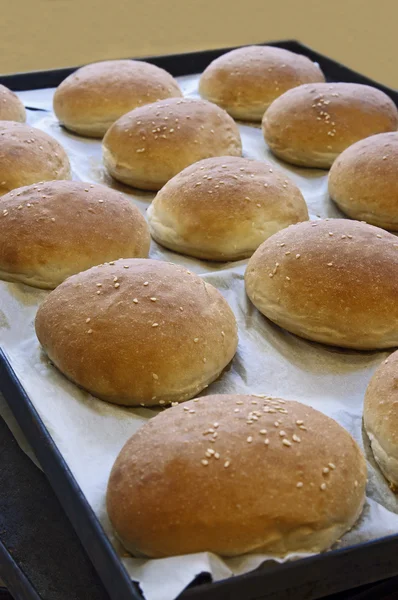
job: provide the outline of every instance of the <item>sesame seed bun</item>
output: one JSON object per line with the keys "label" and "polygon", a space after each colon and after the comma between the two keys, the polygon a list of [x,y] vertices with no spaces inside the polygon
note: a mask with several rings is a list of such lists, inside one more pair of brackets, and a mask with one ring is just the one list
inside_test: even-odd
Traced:
{"label": "sesame seed bun", "polygon": [[148,257],[150,238],[146,221],[137,208],[121,194],[104,186],[74,181],[52,181],[17,189],[0,198],[0,278],[23,283],[41,288],[54,288],[71,275],[103,262],[117,259],[122,256],[135,257]]}
{"label": "sesame seed bun", "polygon": [[238,157],[216,157],[202,160],[188,167],[171,179],[158,193],[147,212],[151,235],[156,241],[170,249],[199,258],[219,261],[236,260],[250,256],[262,242],[277,231],[293,223],[308,219],[307,207],[301,192],[294,183],[270,163]]}
{"label": "sesame seed bun", "polygon": [[44,132],[25,124],[8,121],[0,121],[0,196],[16,188],[43,181],[58,179],[70,179],[70,166],[68,157],[62,146],[53,138]]}
{"label": "sesame seed bun", "polygon": [[54,112],[62,124],[67,128],[79,134],[91,137],[102,137],[110,126],[121,116],[134,108],[166,98],[182,96],[179,86],[172,76],[164,70],[154,65],[142,61],[126,60],[112,60],[87,65],[79,69],[65,79],[58,87],[55,93],[53,102]]}
{"label": "sesame seed bun", "polygon": [[364,85],[352,83],[317,83],[303,85],[290,90],[274,101],[265,114],[262,123],[264,138],[274,154],[286,162],[307,167],[329,168],[337,156],[349,146],[359,140],[374,134],[398,130],[398,111],[392,100],[378,89]]}
{"label": "sesame seed bun", "polygon": [[314,82],[325,82],[324,76],[318,65],[314,63],[307,57],[283,49],[266,46],[248,46],[231,51],[212,61],[202,74],[199,84],[199,91],[202,97],[222,107],[234,118],[252,121],[261,121],[265,111],[273,100],[289,89],[302,84]]}
{"label": "sesame seed bun", "polygon": [[398,492],[398,387],[398,350],[388,357],[378,368],[371,379],[366,391],[364,406],[364,426],[370,441],[374,456],[383,474],[389,482],[393,491]]}
{"label": "sesame seed bun", "polygon": [[327,219],[293,225],[279,232],[264,242],[250,259],[245,276],[246,291],[253,304],[268,318],[291,332],[308,339],[333,345],[359,349],[391,348],[398,345],[398,241],[395,236],[381,229],[360,222],[341,219]]}
{"label": "sesame seed bun", "polygon": [[398,181],[397,177],[398,163],[398,132],[390,132],[369,137],[354,144],[345,150],[336,160],[333,164],[329,174],[329,194],[343,212],[352,218],[364,221],[383,228],[398,231]]}
{"label": "sesame seed bun", "polygon": [[22,123],[26,121],[26,113],[24,105],[15,93],[6,87],[0,84],[0,121],[14,121]]}
{"label": "sesame seed bun", "polygon": [[98,266],[71,277],[50,294],[38,310],[36,320],[36,332],[39,340],[50,359],[67,377],[99,398],[116,404],[153,406],[191,398],[216,379],[234,356],[237,346],[237,325],[231,309],[218,290],[182,267],[161,261],[130,259]]}
{"label": "sesame seed bun", "polygon": [[303,404],[260,396],[215,395],[200,398],[166,410],[143,425],[124,446],[113,467],[108,484],[107,499],[108,515],[119,539],[131,553],[155,558],[207,551],[227,557],[256,552],[282,557],[291,552],[318,552],[329,548],[354,525],[361,513],[365,497],[366,463],[356,443],[347,431],[332,419]]}
{"label": "sesame seed bun", "polygon": [[135,109],[122,117],[108,130],[103,142],[103,155],[105,166],[114,178],[128,185],[144,189],[158,190],[170,179],[187,166],[204,158],[227,155],[240,156],[242,149],[238,127],[230,116],[223,109],[203,100],[173,98]]}

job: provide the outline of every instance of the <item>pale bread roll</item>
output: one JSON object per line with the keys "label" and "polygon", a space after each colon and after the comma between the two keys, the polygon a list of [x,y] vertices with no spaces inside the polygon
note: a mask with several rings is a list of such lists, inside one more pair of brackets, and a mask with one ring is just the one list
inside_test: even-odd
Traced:
{"label": "pale bread roll", "polygon": [[222,107],[234,118],[252,121],[261,121],[264,113],[273,100],[289,89],[302,84],[316,82],[324,82],[325,78],[319,66],[305,56],[279,48],[267,46],[248,46],[227,52],[210,63],[201,76],[199,84],[199,91],[202,97]]}
{"label": "pale bread roll", "polygon": [[42,288],[54,288],[71,275],[103,262],[117,259],[121,257],[148,257],[150,242],[148,227],[144,218],[136,207],[122,194],[104,186],[74,181],[53,181],[16,189],[0,199],[0,278]]}
{"label": "pale bread roll", "polygon": [[398,239],[393,235],[370,225],[344,219],[327,219],[293,225],[279,232],[264,242],[250,259],[245,276],[246,291],[255,306],[268,318],[289,331],[307,339],[332,345],[364,350],[398,346]]}
{"label": "pale bread roll", "polygon": [[156,558],[207,551],[226,556],[256,553],[282,557],[291,552],[318,552],[328,549],[347,531],[353,527],[361,513],[365,498],[366,464],[359,448],[349,433],[333,420],[320,412],[301,403],[259,396],[215,395],[200,398],[166,410],[145,423],[127,442],[115,462],[108,482],[107,501],[108,515],[119,539],[131,553]]}
{"label": "pale bread roll", "polygon": [[264,137],[272,152],[279,158],[292,164],[307,167],[329,168],[338,155],[349,146],[359,140],[374,134],[398,130],[398,111],[393,101],[384,93],[374,87],[353,83],[317,83],[303,85],[290,90],[275,100],[265,113],[262,124]]}
{"label": "pale bread roll", "polygon": [[44,181],[69,179],[71,175],[69,159],[65,151],[58,141],[39,129],[20,123],[8,121],[0,121],[0,196],[16,188]]}
{"label": "pale bread roll", "polygon": [[39,340],[50,359],[67,377],[97,397],[116,404],[135,406],[155,406],[189,399],[213,382],[233,358],[237,347],[237,324],[229,305],[217,289],[183,267],[160,261],[140,259],[129,259],[98,266],[71,277],[49,294],[36,314],[36,332]]}
{"label": "pale bread roll", "polygon": [[110,126],[120,117],[134,108],[166,98],[182,96],[178,84],[168,72],[154,65],[142,61],[128,60],[112,60],[99,62],[87,65],[79,69],[67,77],[58,87],[55,93],[53,102],[55,114],[63,125],[70,130],[79,134],[91,137],[102,137]]}
{"label": "pale bread roll", "polygon": [[114,178],[128,185],[144,189],[158,190],[171,178],[189,165],[205,158],[225,155],[240,156],[242,149],[238,127],[230,116],[222,109],[204,100],[172,98],[139,108],[123,116],[108,130],[103,142],[103,155],[105,166]]}
{"label": "pale bread roll", "polygon": [[5,86],[0,84],[0,121],[14,121],[22,123],[26,121],[26,113],[25,108],[22,102],[16,94]]}
{"label": "pale bread roll", "polygon": [[365,221],[371,224],[387,229],[398,231],[398,132],[391,132],[372,136],[356,143],[345,150],[334,162],[330,171],[328,184],[330,196],[342,211],[352,218]]}
{"label": "pale bread roll", "polygon": [[218,261],[237,260],[250,256],[264,240],[279,230],[291,224],[308,219],[307,205],[299,189],[283,172],[270,163],[238,157],[216,157],[202,160],[188,167],[174,177],[161,189],[148,209],[147,216],[152,237],[162,245],[178,252],[199,258]]}

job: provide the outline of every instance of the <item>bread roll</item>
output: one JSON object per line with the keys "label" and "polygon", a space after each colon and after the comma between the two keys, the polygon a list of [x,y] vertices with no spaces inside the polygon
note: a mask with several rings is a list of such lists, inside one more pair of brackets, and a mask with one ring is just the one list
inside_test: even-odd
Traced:
{"label": "bread roll", "polygon": [[26,113],[24,105],[15,93],[3,85],[0,84],[0,121],[9,121],[26,122]]}
{"label": "bread roll", "polygon": [[279,232],[264,242],[249,261],[245,276],[246,291],[255,306],[268,318],[289,331],[310,340],[338,346],[360,349],[374,349],[398,346],[398,240],[395,236],[380,229],[360,222],[341,219],[327,219],[293,225]]}
{"label": "bread roll", "polygon": [[227,113],[213,104],[202,100],[173,98],[135,109],[122,117],[108,130],[103,142],[103,155],[105,165],[114,178],[129,185],[143,189],[158,190],[170,179],[187,166],[204,158],[225,155],[240,156],[242,148],[238,127]]}
{"label": "bread roll", "polygon": [[57,179],[70,179],[70,167],[69,160],[63,147],[53,138],[39,129],[24,124],[8,121],[0,121],[0,196],[16,188],[39,182]]}
{"label": "bread roll", "polygon": [[337,156],[349,146],[359,140],[374,134],[398,130],[398,111],[392,100],[378,89],[364,85],[352,83],[318,83],[303,85],[290,90],[275,100],[264,115],[262,126],[265,140],[274,154],[283,160],[296,165],[308,167],[329,168]]}
{"label": "bread roll", "polygon": [[267,46],[249,46],[230,51],[211,62],[202,74],[199,84],[199,91],[202,97],[221,106],[234,118],[252,121],[261,121],[265,111],[274,99],[286,91],[301,84],[315,82],[325,82],[324,76],[318,65],[305,56],[301,55],[279,48]]}
{"label": "bread roll", "polygon": [[50,359],[67,377],[96,396],[115,404],[153,406],[191,398],[216,379],[234,356],[237,346],[237,325],[231,309],[218,290],[182,267],[161,261],[130,259],[98,266],[71,277],[50,294],[38,310],[36,320],[36,332],[39,340]]}
{"label": "bread roll", "polygon": [[147,212],[151,235],[156,241],[170,249],[199,258],[219,261],[236,260],[250,256],[262,242],[275,232],[293,223],[308,219],[308,211],[302,194],[293,182],[286,178],[285,174],[270,163],[237,157],[216,157],[202,160],[188,167],[171,179],[158,193]]}
{"label": "bread roll", "polygon": [[345,150],[336,160],[332,166],[329,176],[329,194],[343,212],[354,219],[363,220],[374,225],[388,229],[398,231],[398,132],[391,132],[372,136],[356,143]]}
{"label": "bread roll", "polygon": [[66,78],[58,87],[54,96],[54,112],[62,124],[67,128],[79,134],[92,137],[102,137],[110,126],[122,115],[139,106],[151,103],[161,99],[182,96],[179,86],[172,76],[164,70],[154,65],[142,61],[126,60],[110,60],[87,65],[79,69]]}
{"label": "bread roll", "polygon": [[148,257],[150,242],[148,227],[144,218],[136,207],[121,194],[104,186],[72,181],[53,181],[17,189],[0,198],[0,278],[23,283],[41,288],[54,288],[69,276],[105,261],[118,259],[122,256],[135,257]]}
{"label": "bread roll", "polygon": [[365,461],[356,443],[347,431],[329,417],[303,404],[260,396],[216,395],[200,398],[166,410],[143,425],[124,446],[113,467],[108,484],[107,499],[108,514],[118,537],[127,549],[134,554],[156,558],[208,551],[224,556],[233,556],[251,553],[263,553],[274,556],[284,556],[291,552],[318,552],[329,548],[354,525],[361,513],[365,497],[366,473]]}
{"label": "bread roll", "polygon": [[396,351],[378,367],[369,384],[366,391],[364,407],[364,425],[370,441],[373,454],[383,474],[389,482],[393,491],[398,492],[398,372],[398,351]]}

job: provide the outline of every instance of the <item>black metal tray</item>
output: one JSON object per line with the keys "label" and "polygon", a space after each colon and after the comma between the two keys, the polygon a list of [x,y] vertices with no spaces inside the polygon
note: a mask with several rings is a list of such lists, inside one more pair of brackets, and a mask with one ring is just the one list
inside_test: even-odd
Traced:
{"label": "black metal tray", "polygon": [[[180,595],[179,599],[190,600],[200,599],[211,600],[315,600],[331,594],[390,577],[398,574],[398,534],[364,544],[330,552],[283,565],[269,564],[253,572],[215,583],[209,583],[208,577],[200,578]],[[4,354],[0,348],[0,388],[21,428],[32,447],[48,479],[78,535],[112,600],[138,600],[143,598],[137,585],[132,582],[73,476]],[[355,82],[372,85],[384,91],[398,106],[398,92],[375,82],[320,54],[295,41],[282,41],[269,44],[303,54],[318,62],[329,81]],[[164,68],[176,77],[201,72],[211,61],[232,48],[184,54],[146,58],[146,60]],[[34,72],[0,76],[0,82],[16,91],[55,87],[76,68]],[[23,599],[37,600],[36,591],[25,589]],[[15,577],[15,566],[9,561],[9,577]]]}

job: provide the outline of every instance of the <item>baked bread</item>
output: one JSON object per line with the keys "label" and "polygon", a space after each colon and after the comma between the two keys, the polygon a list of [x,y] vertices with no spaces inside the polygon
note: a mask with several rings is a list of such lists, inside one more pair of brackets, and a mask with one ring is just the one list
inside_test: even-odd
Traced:
{"label": "baked bread", "polygon": [[336,422],[315,409],[300,403],[256,395],[216,395],[199,398],[166,410],[143,425],[124,446],[113,467],[108,484],[107,499],[108,515],[119,539],[132,554],[156,558],[208,551],[224,556],[233,556],[252,553],[282,556],[292,552],[319,552],[330,547],[354,525],[361,513],[365,497],[366,463],[354,439]]}
{"label": "baked bread", "polygon": [[248,46],[227,52],[210,63],[201,76],[199,84],[199,91],[202,97],[222,107],[234,118],[252,121],[260,121],[269,105],[279,96],[286,91],[301,84],[325,81],[324,75],[318,65],[305,56],[281,48],[266,46]]}
{"label": "baked bread", "polygon": [[5,86],[0,84],[0,121],[7,121],[26,122],[26,113],[24,105],[16,94]]}
{"label": "baked bread", "polygon": [[105,166],[114,178],[128,185],[144,189],[158,190],[170,179],[187,166],[204,158],[227,155],[240,156],[242,149],[238,127],[230,116],[222,109],[204,100],[171,98],[136,109],[121,117],[108,131],[103,140],[103,155]]}
{"label": "baked bread", "polygon": [[271,163],[238,157],[217,157],[202,160],[188,167],[175,176],[161,189],[148,209],[147,216],[152,237],[167,248],[198,258],[221,261],[241,259],[250,256],[262,242],[277,231],[291,224],[308,219],[307,207],[299,188]]}
{"label": "baked bread", "polygon": [[67,128],[81,135],[92,137],[102,137],[110,126],[122,115],[139,106],[167,98],[182,96],[179,86],[172,76],[164,70],[154,65],[142,61],[128,60],[112,60],[89,64],[79,69],[66,78],[58,87],[55,93],[53,103],[55,113],[61,123]]}
{"label": "baked bread", "polygon": [[398,131],[371,136],[354,144],[345,150],[336,160],[333,164],[329,174],[329,195],[343,212],[352,218],[365,221],[369,223],[383,228],[398,231]]}
{"label": "baked bread", "polygon": [[286,162],[305,167],[329,168],[337,156],[350,145],[373,134],[396,131],[398,126],[398,112],[394,103],[386,94],[375,88],[365,85],[350,83],[317,83],[303,85],[290,90],[275,100],[264,115],[262,125],[265,140],[274,154]]}
{"label": "baked bread", "polygon": [[0,203],[0,279],[19,282],[41,288],[54,288],[71,275],[103,262],[117,259],[123,256],[134,257],[148,257],[150,238],[146,221],[137,208],[122,194],[104,186],[74,181],[53,181],[17,189],[2,197]]}
{"label": "baked bread", "polygon": [[326,219],[293,225],[277,233],[262,244],[250,259],[245,276],[246,291],[253,304],[268,318],[289,331],[307,339],[332,345],[365,350],[398,346],[398,239],[393,235],[381,229],[360,222],[343,219]]}
{"label": "baked bread", "polygon": [[0,121],[0,196],[16,188],[39,182],[59,179],[64,180],[70,178],[70,166],[68,157],[62,146],[53,138],[44,132],[25,124],[8,121]]}
{"label": "baked bread", "polygon": [[228,304],[217,289],[183,267],[160,261],[140,259],[129,259],[98,266],[71,277],[50,294],[39,308],[36,318],[36,332],[39,340],[50,359],[67,377],[97,397],[116,404],[135,406],[155,406],[189,399],[213,382],[232,359],[237,347],[237,328],[234,316]]}
{"label": "baked bread", "polygon": [[375,459],[394,492],[398,492],[398,350],[388,357],[378,368],[371,379],[366,391],[364,406],[364,426],[370,441],[372,451]]}

